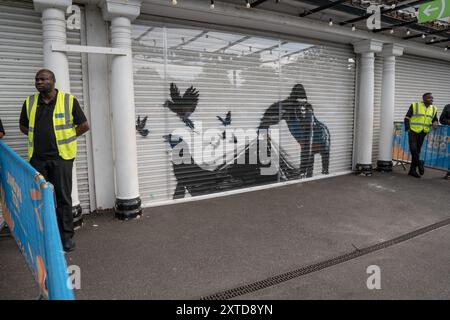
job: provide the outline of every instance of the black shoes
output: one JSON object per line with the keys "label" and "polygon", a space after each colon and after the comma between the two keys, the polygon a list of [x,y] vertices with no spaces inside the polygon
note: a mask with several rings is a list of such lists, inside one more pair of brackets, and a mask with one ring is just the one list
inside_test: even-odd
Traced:
{"label": "black shoes", "polygon": [[408,175],[412,176],[416,178],[421,178],[421,176],[414,170],[410,170],[408,174]]}
{"label": "black shoes", "polygon": [[75,248],[75,244],[73,240],[74,239],[70,239],[63,241],[63,248],[65,252],[70,252],[74,250]]}
{"label": "black shoes", "polygon": [[418,167],[420,175],[424,175],[424,161],[419,161],[419,163]]}
{"label": "black shoes", "polygon": [[448,172],[447,173],[444,177],[444,179],[450,180],[450,171]]}

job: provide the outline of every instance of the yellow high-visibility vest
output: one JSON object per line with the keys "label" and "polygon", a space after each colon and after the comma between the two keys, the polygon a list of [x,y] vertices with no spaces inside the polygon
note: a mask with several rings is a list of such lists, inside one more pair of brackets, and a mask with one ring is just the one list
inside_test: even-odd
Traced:
{"label": "yellow high-visibility vest", "polygon": [[[74,96],[58,91],[56,102],[53,114],[53,124],[56,140],[56,142],[59,154],[63,159],[68,160],[74,159],[76,157],[77,149],[77,139],[75,127],[73,121],[73,113],[72,115]],[[26,98],[26,104],[27,114],[29,119],[28,140],[28,160],[32,158],[34,150],[34,135],[35,119],[39,94],[37,93]]]}
{"label": "yellow high-visibility vest", "polygon": [[428,133],[432,124],[432,121],[435,116],[437,112],[437,108],[431,105],[427,108],[422,102],[417,102],[412,104],[413,108],[413,114],[410,120],[410,129],[417,133],[423,132]]}

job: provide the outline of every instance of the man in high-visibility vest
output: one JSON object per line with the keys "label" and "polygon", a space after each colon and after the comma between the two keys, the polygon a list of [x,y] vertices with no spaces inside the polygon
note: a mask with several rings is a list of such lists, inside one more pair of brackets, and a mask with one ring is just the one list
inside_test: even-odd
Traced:
{"label": "man in high-visibility vest", "polygon": [[77,151],[77,137],[89,130],[88,122],[77,100],[74,96],[55,89],[56,78],[53,72],[47,69],[43,69],[38,71],[35,77],[35,86],[38,92],[26,98],[22,108],[20,119],[20,131],[28,136],[28,158],[32,166],[43,175],[46,180],[53,184],[56,197],[56,208],[57,218],[62,244],[65,251],[72,251],[75,246],[73,239],[74,231],[72,209],[72,170]]}
{"label": "man in high-visibility vest", "polygon": [[[442,125],[446,125],[450,126],[450,104],[447,104],[444,108],[440,116],[439,121],[440,121]],[[444,178],[450,180],[450,166]],[[448,158],[447,160],[449,162],[450,162]],[[449,139],[448,136],[447,138]]]}
{"label": "man in high-visibility vest", "polygon": [[[416,102],[412,103],[404,119],[405,128],[408,133],[409,141],[409,146],[412,157],[412,160],[409,173],[408,174],[419,179],[424,173],[424,165],[423,161],[420,161],[420,152],[425,138],[431,128],[436,129],[438,125],[437,110],[435,106],[433,106],[433,97],[431,93],[425,93],[423,96],[422,102]],[[418,167],[420,175],[415,171]]]}

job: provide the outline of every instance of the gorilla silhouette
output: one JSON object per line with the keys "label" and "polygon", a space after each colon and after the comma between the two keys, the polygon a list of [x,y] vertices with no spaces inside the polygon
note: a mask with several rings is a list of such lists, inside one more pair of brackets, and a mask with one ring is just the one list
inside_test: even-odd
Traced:
{"label": "gorilla silhouette", "polygon": [[302,84],[296,84],[292,89],[290,95],[286,99],[274,103],[267,108],[260,121],[258,130],[267,129],[272,125],[278,124],[281,120],[285,120],[288,126],[290,132],[299,144],[301,148],[300,164],[299,175],[309,177],[313,176],[314,159],[314,155],[318,153],[321,155],[322,163],[322,174],[329,174],[329,169],[330,147],[331,143],[330,134],[327,126],[315,117],[313,107],[307,100],[306,92]]}

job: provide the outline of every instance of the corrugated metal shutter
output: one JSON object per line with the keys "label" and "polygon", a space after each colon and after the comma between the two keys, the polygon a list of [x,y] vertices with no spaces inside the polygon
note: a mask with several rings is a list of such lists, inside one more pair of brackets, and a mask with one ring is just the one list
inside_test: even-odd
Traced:
{"label": "corrugated metal shutter", "polygon": [[[178,166],[172,165],[172,149],[180,141],[178,136],[170,141],[172,146],[162,138],[178,129],[186,129],[196,137],[195,131],[213,129],[217,131],[211,146],[222,147],[224,126],[218,117],[225,119],[227,113],[231,110],[231,124],[225,127],[233,129],[256,129],[264,115],[270,114],[277,119],[280,106],[276,102],[288,98],[296,84],[302,84],[307,94],[307,100],[314,109],[316,134],[309,136],[313,151],[322,148],[321,137],[326,144],[329,130],[331,137],[331,156],[329,167],[330,174],[350,170],[353,144],[355,57],[351,46],[335,45],[316,45],[187,27],[165,26],[153,24],[142,15],[133,25],[133,53],[136,114],[141,119],[148,117],[145,126],[137,135],[139,180],[140,194],[144,205],[175,198],[227,190],[286,179],[298,178],[300,159],[300,146],[291,134],[285,120],[277,126],[271,126],[280,130],[279,137],[275,139],[272,151],[281,146],[281,173],[273,176],[260,177],[258,166],[211,165],[198,167],[201,157],[194,153],[195,165]],[[185,122],[165,106],[166,100],[171,100],[170,90],[171,82],[176,85],[182,98],[192,85],[199,94],[197,107]],[[314,177],[322,174],[321,157],[316,153],[314,163]],[[189,121],[193,122],[194,130],[188,128]],[[225,137],[233,144],[234,137]],[[305,117],[311,116],[307,107]],[[255,141],[251,140],[248,145],[252,146]],[[230,160],[228,152],[225,157]]]}
{"label": "corrugated metal shutter", "polygon": [[408,55],[404,55],[396,59],[396,81],[395,104],[395,121],[403,121],[405,115],[411,103],[417,101],[421,101],[423,93],[429,92],[433,93],[434,99],[434,104],[438,110],[438,118],[445,105],[450,103],[450,62]]}
{"label": "corrugated metal shutter", "polygon": [[[19,130],[19,118],[22,104],[26,96],[34,92],[34,75],[43,65],[42,42],[42,29],[40,13],[34,11],[32,1],[1,1],[0,6],[0,116],[7,132],[5,142],[24,158],[27,158],[26,138]],[[77,175],[80,201],[84,211],[90,211],[88,174],[87,169],[87,159],[86,136],[78,139]],[[71,88],[72,93],[76,95],[82,107],[84,106],[81,59],[81,54],[69,54],[69,61]],[[67,35],[69,44],[81,44],[80,31],[70,31]]]}

